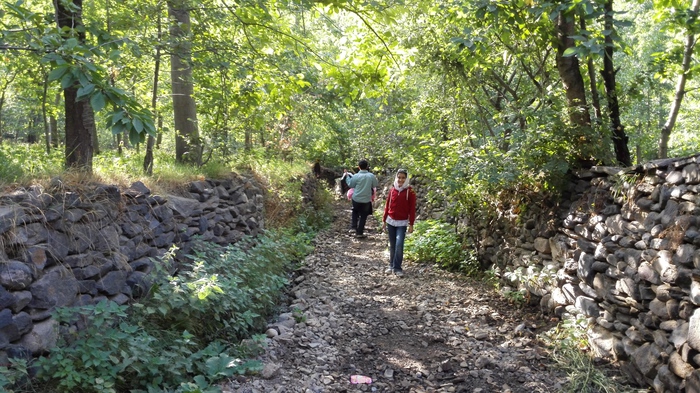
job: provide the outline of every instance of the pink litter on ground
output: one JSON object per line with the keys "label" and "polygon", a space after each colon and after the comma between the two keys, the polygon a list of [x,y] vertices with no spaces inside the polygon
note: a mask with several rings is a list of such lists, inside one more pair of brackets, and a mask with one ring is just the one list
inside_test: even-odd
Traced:
{"label": "pink litter on ground", "polygon": [[350,382],[353,384],[371,384],[372,382],[372,378],[370,377],[359,375],[353,375],[351,376],[350,377]]}

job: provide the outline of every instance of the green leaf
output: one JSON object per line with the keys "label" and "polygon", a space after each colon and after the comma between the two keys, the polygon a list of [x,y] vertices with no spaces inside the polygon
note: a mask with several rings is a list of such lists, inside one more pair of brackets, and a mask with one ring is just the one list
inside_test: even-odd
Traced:
{"label": "green leaf", "polygon": [[150,117],[144,122],[144,126],[146,131],[149,135],[154,137],[157,135],[155,127],[154,121]]}
{"label": "green leaf", "polygon": [[137,132],[135,129],[131,128],[129,131],[129,140],[131,144],[135,145],[141,143],[145,141],[144,135],[146,134]]}
{"label": "green leaf", "polygon": [[132,122],[134,128],[138,133],[142,133],[144,130],[144,125],[142,121],[139,118],[135,117]]}
{"label": "green leaf", "polygon": [[221,354],[217,356],[207,359],[206,363],[207,371],[208,375],[213,376],[223,376],[227,377],[231,376],[235,374],[235,368],[241,360],[231,357],[225,354]]}
{"label": "green leaf", "polygon": [[127,127],[126,126],[126,125],[120,122],[115,124],[112,127],[112,134],[114,135],[119,134],[125,131]]}
{"label": "green leaf", "polygon": [[72,72],[66,72],[61,79],[61,87],[62,89],[66,89],[71,86],[75,83],[75,80],[72,74]]}
{"label": "green leaf", "polygon": [[75,99],[80,100],[89,95],[93,92],[95,88],[95,84],[89,84],[80,87],[77,92],[77,98]]}
{"label": "green leaf", "polygon": [[90,103],[92,107],[95,112],[99,112],[100,111],[105,107],[106,103],[104,94],[100,91],[97,91],[96,93],[92,95],[90,99]]}
{"label": "green leaf", "polygon": [[109,55],[109,59],[116,62],[119,58],[121,55],[121,51],[119,50],[112,50]]}
{"label": "green leaf", "polygon": [[200,375],[198,375],[193,378],[193,379],[199,388],[204,388],[208,387],[209,384],[204,376]]}
{"label": "green leaf", "polygon": [[60,79],[61,78],[67,73],[70,67],[67,65],[62,65],[55,68],[49,73],[48,78],[49,82],[55,81]]}
{"label": "green leaf", "polygon": [[567,48],[564,52],[562,56],[565,57],[571,57],[577,55],[579,51],[579,49],[575,47],[570,47],[572,48]]}
{"label": "green leaf", "polygon": [[88,75],[80,70],[76,69],[78,72],[77,76],[81,86],[87,86],[91,84],[92,84],[91,79]]}
{"label": "green leaf", "polygon": [[122,120],[125,118],[125,114],[123,110],[119,110],[115,112],[114,112],[111,118],[111,121],[110,126],[113,126],[117,124],[123,124]]}
{"label": "green leaf", "polygon": [[65,39],[64,46],[68,49],[73,49],[79,45],[79,42],[77,38],[70,38],[66,40]]}

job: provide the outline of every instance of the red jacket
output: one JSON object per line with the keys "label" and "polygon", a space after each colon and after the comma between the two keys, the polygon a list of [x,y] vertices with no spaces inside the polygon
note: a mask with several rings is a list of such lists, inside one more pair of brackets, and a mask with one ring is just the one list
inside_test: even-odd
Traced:
{"label": "red jacket", "polygon": [[399,193],[396,188],[392,187],[387,198],[384,211],[383,222],[385,222],[388,216],[395,220],[409,220],[409,224],[413,226],[416,215],[416,195],[410,186]]}

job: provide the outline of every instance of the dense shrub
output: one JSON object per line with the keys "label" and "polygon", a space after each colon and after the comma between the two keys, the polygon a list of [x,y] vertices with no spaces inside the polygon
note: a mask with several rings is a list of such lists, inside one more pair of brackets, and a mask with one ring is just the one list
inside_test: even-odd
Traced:
{"label": "dense shrub", "polygon": [[453,226],[445,222],[436,220],[425,220],[416,222],[414,229],[414,233],[406,238],[406,258],[421,262],[431,262],[436,263],[444,269],[455,271],[460,271],[470,275],[478,274],[479,268],[478,262],[473,253],[466,249],[462,241],[462,237],[455,231]]}
{"label": "dense shrub", "polygon": [[[236,345],[263,326],[266,317],[273,311],[291,264],[311,251],[310,241],[314,233],[290,230],[270,232],[256,238],[247,238],[233,246],[223,248],[203,242],[189,258],[188,268],[170,274],[174,253],[159,261],[151,293],[141,301],[129,307],[106,302],[84,307],[60,309],[55,316],[65,331],[75,332],[64,336],[66,341],[36,362],[40,378],[58,392],[115,392],[119,391],[142,392],[166,391],[183,392],[218,392],[217,380],[261,368],[257,362],[244,360],[251,355],[251,345]],[[0,379],[0,388],[9,389],[12,381]],[[71,328],[76,325],[85,327],[78,331]]]}

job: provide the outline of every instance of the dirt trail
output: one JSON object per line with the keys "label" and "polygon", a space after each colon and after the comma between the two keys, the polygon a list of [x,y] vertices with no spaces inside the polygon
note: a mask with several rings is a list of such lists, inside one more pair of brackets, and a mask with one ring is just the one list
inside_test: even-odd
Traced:
{"label": "dirt trail", "polygon": [[[369,392],[550,392],[559,391],[566,378],[554,366],[547,351],[533,334],[541,325],[533,315],[510,306],[492,288],[469,279],[428,266],[405,262],[405,276],[401,278],[383,273],[388,264],[387,238],[374,218],[368,218],[367,239],[356,239],[347,231],[350,215],[349,204],[337,202],[335,224],[317,237],[315,253],[306,258],[302,268],[290,287],[288,310],[269,326],[267,350],[260,356],[266,367],[260,375],[243,377],[225,384],[224,392]],[[372,384],[350,384],[351,374],[372,377]]]}

